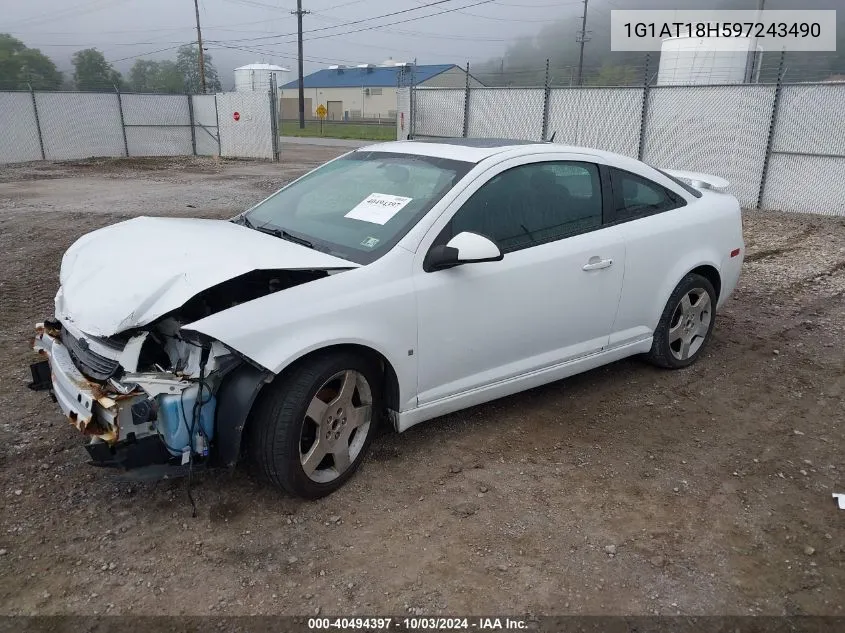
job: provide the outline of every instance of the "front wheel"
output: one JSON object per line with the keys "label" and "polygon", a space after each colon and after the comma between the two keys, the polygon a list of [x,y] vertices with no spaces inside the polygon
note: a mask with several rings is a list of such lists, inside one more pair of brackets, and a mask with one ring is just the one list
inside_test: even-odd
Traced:
{"label": "front wheel", "polygon": [[380,404],[378,369],[369,362],[353,354],[343,352],[323,354],[306,359],[281,379],[270,386],[257,405],[248,430],[248,444],[250,457],[260,477],[296,496],[311,499],[320,498],[336,490],[351,477],[363,459],[373,436]]}
{"label": "front wheel", "polygon": [[696,361],[709,341],[715,320],[716,293],[710,281],[701,275],[690,273],[682,279],[668,300],[654,334],[652,347],[647,356],[648,360],[658,366],[675,369],[685,367]]}

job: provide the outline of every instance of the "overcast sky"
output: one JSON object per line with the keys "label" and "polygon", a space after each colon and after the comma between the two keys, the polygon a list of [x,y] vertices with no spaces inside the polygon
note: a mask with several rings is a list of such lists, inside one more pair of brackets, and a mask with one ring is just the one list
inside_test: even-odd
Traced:
{"label": "overcast sky", "polygon": [[[304,17],[306,74],[332,64],[380,63],[389,58],[423,64],[479,62],[502,57],[508,45],[520,37],[536,35],[544,25],[563,20],[563,28],[553,30],[575,40],[583,7],[582,0],[303,0],[303,8],[312,12]],[[8,32],[50,56],[62,71],[71,71],[70,56],[81,48],[96,47],[124,73],[137,58],[174,59],[177,46],[196,40],[194,0],[0,0],[0,32]],[[290,68],[295,79],[296,57],[296,18],[290,13],[297,0],[199,0],[204,43],[211,54],[225,88],[233,83],[232,68],[255,61],[275,63]],[[609,12],[614,8],[715,8],[719,7],[754,8],[758,0],[589,0],[588,29],[608,30]],[[766,8],[837,8],[844,0],[766,0]],[[374,18],[396,12],[402,13],[378,19]],[[593,30],[595,40],[603,39]],[[435,5],[407,11],[431,3]]]}
{"label": "overcast sky", "polygon": [[[304,17],[304,30],[324,29],[305,34],[306,73],[333,63],[379,63],[386,59],[416,60],[420,63],[461,63],[501,56],[508,42],[521,35],[533,35],[544,24],[555,19],[572,17],[574,38],[582,5],[578,0],[497,0],[423,19],[416,18],[446,10],[476,4],[482,0],[447,0],[436,5],[373,21],[368,18],[420,6],[436,0],[303,0],[303,7],[312,13]],[[7,31],[53,58],[62,71],[70,70],[70,55],[79,48],[96,47],[123,72],[135,61],[125,58],[192,41],[196,38],[193,0],[1,0],[0,31]],[[231,70],[238,65],[261,60],[295,69],[296,48],[295,0],[199,0],[204,40],[225,83],[231,81]],[[374,29],[330,37],[324,36],[402,20],[413,20],[381,29]],[[145,58],[164,59],[173,56],[175,50],[145,54]],[[610,3],[606,0],[592,0],[596,11],[610,11]],[[332,29],[325,28],[356,20],[366,20],[358,24]],[[254,49],[247,52],[222,46]]]}

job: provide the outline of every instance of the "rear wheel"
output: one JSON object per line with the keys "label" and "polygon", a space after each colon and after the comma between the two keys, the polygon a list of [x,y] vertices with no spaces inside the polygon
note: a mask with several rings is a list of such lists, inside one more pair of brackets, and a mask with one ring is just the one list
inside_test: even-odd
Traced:
{"label": "rear wheel", "polygon": [[353,354],[343,352],[318,355],[304,361],[276,383],[270,386],[258,404],[251,421],[248,436],[250,458],[261,478],[297,496],[313,499],[330,494],[348,480],[363,460],[375,430],[381,397],[379,390],[378,369],[371,363]]}
{"label": "rear wheel", "polygon": [[652,347],[647,357],[649,361],[659,366],[669,368],[681,368],[690,365],[699,357],[710,338],[715,321],[716,294],[711,282],[699,274],[689,273],[677,286],[668,300],[654,334]]}

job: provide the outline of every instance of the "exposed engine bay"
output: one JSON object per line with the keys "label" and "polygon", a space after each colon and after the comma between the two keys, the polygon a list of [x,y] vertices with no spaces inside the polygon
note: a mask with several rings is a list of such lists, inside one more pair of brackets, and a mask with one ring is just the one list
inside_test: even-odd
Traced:
{"label": "exposed engine bay", "polygon": [[[33,389],[50,389],[66,417],[91,440],[86,447],[93,463],[128,470],[152,466],[151,476],[161,476],[162,469],[212,463],[217,434],[220,389],[227,376],[251,362],[221,343],[199,333],[182,329],[185,325],[246,302],[327,276],[334,270],[254,270],[211,287],[193,296],[183,305],[148,324],[105,337],[89,335],[79,329],[70,317],[61,314],[36,326],[34,349],[49,359],[32,365]],[[267,374],[261,367],[253,367],[256,375]]]}

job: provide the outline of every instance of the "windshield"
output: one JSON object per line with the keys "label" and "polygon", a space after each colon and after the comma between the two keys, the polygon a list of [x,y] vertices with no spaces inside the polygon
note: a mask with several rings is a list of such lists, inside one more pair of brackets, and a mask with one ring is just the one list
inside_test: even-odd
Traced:
{"label": "windshield", "polygon": [[359,151],[330,162],[281,190],[245,214],[249,224],[256,228],[284,231],[289,238],[361,264],[370,263],[385,253],[407,233],[472,167],[473,163],[415,155]]}

